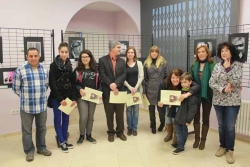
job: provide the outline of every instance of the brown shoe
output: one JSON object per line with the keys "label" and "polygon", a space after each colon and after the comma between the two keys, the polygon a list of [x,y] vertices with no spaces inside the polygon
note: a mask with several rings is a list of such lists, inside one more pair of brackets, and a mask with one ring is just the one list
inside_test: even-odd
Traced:
{"label": "brown shoe", "polygon": [[34,154],[32,152],[31,154],[27,154],[26,157],[26,161],[30,162],[34,160]]}
{"label": "brown shoe", "polygon": [[119,137],[121,140],[126,141],[127,140],[126,136],[122,133],[116,136]]}
{"label": "brown shoe", "polygon": [[137,131],[134,131],[132,132],[133,136],[137,136]]}
{"label": "brown shoe", "polygon": [[109,135],[108,138],[109,143],[110,142],[114,142],[114,135]]}
{"label": "brown shoe", "polygon": [[131,136],[132,132],[131,128],[130,130],[129,128],[127,134],[129,136]]}
{"label": "brown shoe", "polygon": [[45,156],[51,156],[52,152],[46,149],[45,149],[41,151],[37,151],[38,154],[43,154]]}

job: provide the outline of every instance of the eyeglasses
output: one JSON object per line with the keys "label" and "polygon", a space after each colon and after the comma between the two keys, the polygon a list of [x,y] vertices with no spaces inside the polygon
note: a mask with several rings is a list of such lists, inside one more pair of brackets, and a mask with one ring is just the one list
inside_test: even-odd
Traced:
{"label": "eyeglasses", "polygon": [[88,56],[84,56],[80,58],[85,59],[89,58],[89,56]]}

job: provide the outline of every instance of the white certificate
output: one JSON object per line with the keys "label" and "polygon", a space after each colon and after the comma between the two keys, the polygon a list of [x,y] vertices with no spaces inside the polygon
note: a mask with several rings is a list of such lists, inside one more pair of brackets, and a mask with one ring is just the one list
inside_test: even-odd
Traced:
{"label": "white certificate", "polygon": [[137,104],[142,104],[142,99],[141,94],[142,93],[138,92],[133,95],[130,93],[131,94],[127,94],[127,101],[126,102],[127,106],[131,106]]}
{"label": "white certificate", "polygon": [[161,95],[160,102],[162,102],[164,104],[171,105],[175,105],[180,106],[180,103],[179,98],[181,95],[181,91],[165,90],[161,90]]}
{"label": "white certificate", "polygon": [[65,99],[65,100],[67,104],[68,105],[64,106],[61,105],[57,108],[59,109],[63,112],[68,115],[72,112],[76,105],[75,105],[71,107],[72,101],[68,98]]}
{"label": "white certificate", "polygon": [[86,87],[85,88],[84,90],[86,94],[85,95],[84,97],[83,95],[81,99],[88,101],[93,102],[98,104],[100,100],[99,100],[101,96],[102,98],[102,92],[97,90]]}
{"label": "white certificate", "polygon": [[112,91],[110,91],[110,96],[109,103],[126,103],[127,99],[127,92],[125,91],[119,91],[118,95],[114,95],[114,92]]}

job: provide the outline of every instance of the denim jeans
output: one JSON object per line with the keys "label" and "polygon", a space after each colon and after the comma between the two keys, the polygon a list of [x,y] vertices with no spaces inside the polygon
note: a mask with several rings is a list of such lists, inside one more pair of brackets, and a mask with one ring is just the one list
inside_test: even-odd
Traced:
{"label": "denim jeans", "polygon": [[66,114],[57,108],[61,105],[57,102],[57,100],[53,98],[51,98],[52,106],[53,106],[54,118],[54,126],[58,139],[61,144],[65,142],[66,141],[67,141],[69,120],[69,115]]}
{"label": "denim jeans", "polygon": [[23,111],[20,111],[21,122],[22,128],[22,140],[24,152],[27,154],[31,154],[34,153],[35,149],[32,139],[32,126],[34,118],[35,118],[36,130],[36,146],[38,151],[42,151],[47,148],[46,147],[45,141],[46,129],[47,111],[47,110],[43,112],[38,114],[30,114]]}
{"label": "denim jeans", "polygon": [[188,136],[188,127],[186,125],[176,124],[175,125],[176,129],[177,141],[177,148],[184,149],[185,144]]}
{"label": "denim jeans", "polygon": [[220,147],[225,148],[227,152],[229,150],[234,151],[235,137],[235,126],[237,117],[240,107],[241,106],[222,106],[214,105],[214,106],[216,113],[219,126],[219,133]]}
{"label": "denim jeans", "polygon": [[167,116],[170,110],[170,108],[166,106],[166,107],[165,111],[166,109],[165,117],[165,124],[167,125],[175,123],[174,122],[174,118],[169,117]]}
{"label": "denim jeans", "polygon": [[137,131],[138,120],[139,114],[139,104],[135,104],[137,105],[133,105],[126,108],[127,121],[128,129],[131,129],[133,131]]}

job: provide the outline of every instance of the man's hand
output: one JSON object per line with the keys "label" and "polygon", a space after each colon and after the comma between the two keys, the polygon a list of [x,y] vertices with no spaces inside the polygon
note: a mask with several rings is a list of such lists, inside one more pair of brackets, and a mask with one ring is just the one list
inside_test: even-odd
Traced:
{"label": "man's hand", "polygon": [[66,106],[67,104],[68,103],[64,100],[63,100],[59,103],[63,106]]}
{"label": "man's hand", "polygon": [[189,126],[191,124],[187,123],[186,122],[186,126]]}
{"label": "man's hand", "polygon": [[110,89],[113,91],[115,91],[113,90],[117,88],[117,85],[114,83],[112,83],[110,85]]}
{"label": "man's hand", "polygon": [[158,106],[161,107],[163,107],[164,104],[162,102],[158,102]]}
{"label": "man's hand", "polygon": [[114,89],[114,91],[113,89],[114,95],[118,95],[119,94],[119,90],[118,89]]}

